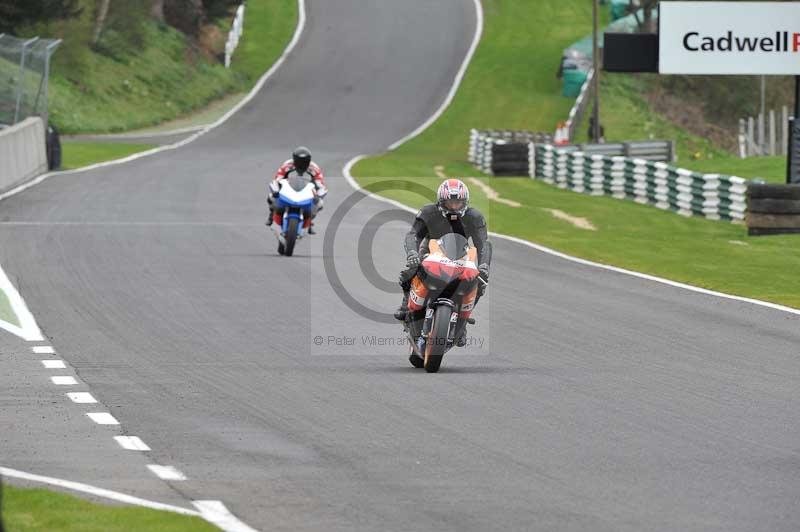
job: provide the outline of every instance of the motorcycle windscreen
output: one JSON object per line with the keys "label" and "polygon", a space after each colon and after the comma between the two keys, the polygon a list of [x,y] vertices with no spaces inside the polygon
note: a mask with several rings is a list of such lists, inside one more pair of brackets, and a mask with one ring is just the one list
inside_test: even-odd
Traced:
{"label": "motorcycle windscreen", "polygon": [[442,253],[448,258],[455,261],[461,259],[468,254],[469,248],[469,241],[463,236],[456,233],[448,233],[439,240],[439,247]]}
{"label": "motorcycle windscreen", "polygon": [[304,175],[296,175],[288,178],[288,185],[294,190],[298,192],[302,191],[310,181],[310,178]]}

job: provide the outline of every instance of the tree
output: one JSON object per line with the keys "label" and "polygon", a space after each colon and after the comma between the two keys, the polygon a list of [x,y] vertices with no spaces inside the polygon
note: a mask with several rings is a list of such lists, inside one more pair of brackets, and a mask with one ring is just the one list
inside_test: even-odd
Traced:
{"label": "tree", "polygon": [[214,18],[223,17],[229,14],[233,8],[241,4],[241,0],[202,0],[202,3],[208,18]]}
{"label": "tree", "polygon": [[0,0],[0,33],[16,33],[24,25],[72,18],[78,16],[82,11],[79,5],[79,0]]}
{"label": "tree", "polygon": [[107,18],[110,5],[110,0],[99,0],[99,3],[95,23],[92,42],[92,45],[96,45],[98,42],[102,32],[105,22]]}
{"label": "tree", "polygon": [[164,5],[164,0],[152,0],[151,9],[151,16],[155,19],[160,22],[165,22]]}
{"label": "tree", "polygon": [[[654,33],[657,29],[653,17],[653,13],[657,8],[660,0],[639,0],[638,5],[632,3],[630,7],[631,11],[637,19],[639,32],[646,33]],[[638,12],[641,9],[643,17],[640,20]]]}
{"label": "tree", "polygon": [[205,16],[202,0],[165,0],[164,5],[164,13],[166,22],[185,34],[192,36],[196,36],[200,28]]}

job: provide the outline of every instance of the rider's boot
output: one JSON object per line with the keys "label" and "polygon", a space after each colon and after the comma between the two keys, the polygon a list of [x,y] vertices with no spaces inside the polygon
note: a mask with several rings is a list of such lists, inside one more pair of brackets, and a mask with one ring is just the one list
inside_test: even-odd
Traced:
{"label": "rider's boot", "polygon": [[315,231],[314,226],[313,222],[312,222],[307,231],[309,235],[313,235],[317,234],[316,229]]}
{"label": "rider's boot", "polygon": [[405,321],[408,314],[408,307],[409,291],[404,291],[403,298],[401,304],[395,312],[394,315],[395,319],[401,321]]}
{"label": "rider's boot", "polygon": [[420,368],[424,367],[424,359],[415,353],[412,353],[409,357],[409,362],[416,368]]}
{"label": "rider's boot", "polygon": [[273,218],[274,214],[272,209],[270,209],[268,217],[265,223],[266,226],[268,227],[272,226],[273,222]]}

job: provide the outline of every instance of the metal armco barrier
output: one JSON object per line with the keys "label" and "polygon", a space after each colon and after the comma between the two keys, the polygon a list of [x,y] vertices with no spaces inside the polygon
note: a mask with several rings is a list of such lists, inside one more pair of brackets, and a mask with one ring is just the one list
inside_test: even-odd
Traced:
{"label": "metal armco barrier", "polygon": [[563,188],[595,195],[606,195],[621,199],[625,198],[688,216],[701,216],[708,219],[738,221],[745,220],[747,181],[743,178],[713,174],[703,174],[673,167],[664,163],[616,156],[593,155],[578,151],[569,151],[547,145],[530,144],[530,148],[534,155],[532,177]]}
{"label": "metal armco barrier", "polygon": [[43,120],[38,117],[31,117],[11,127],[0,129],[0,193],[7,191],[47,171],[48,167],[45,139],[45,132]]}
{"label": "metal armco barrier", "polygon": [[747,197],[748,209],[747,216],[748,234],[753,235],[762,235],[800,233],[800,184],[786,185],[764,184],[750,184],[747,191]]}

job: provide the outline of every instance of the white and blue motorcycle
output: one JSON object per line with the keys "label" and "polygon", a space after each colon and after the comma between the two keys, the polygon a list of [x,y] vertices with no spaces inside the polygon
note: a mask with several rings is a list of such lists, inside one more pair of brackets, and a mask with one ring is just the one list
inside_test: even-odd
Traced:
{"label": "white and blue motorcycle", "polygon": [[278,194],[274,201],[277,210],[284,212],[280,229],[273,225],[279,243],[278,251],[281,255],[292,256],[296,242],[305,236],[304,221],[311,215],[317,200],[316,188],[310,176],[306,174],[295,175],[275,181],[269,185],[277,189]]}

